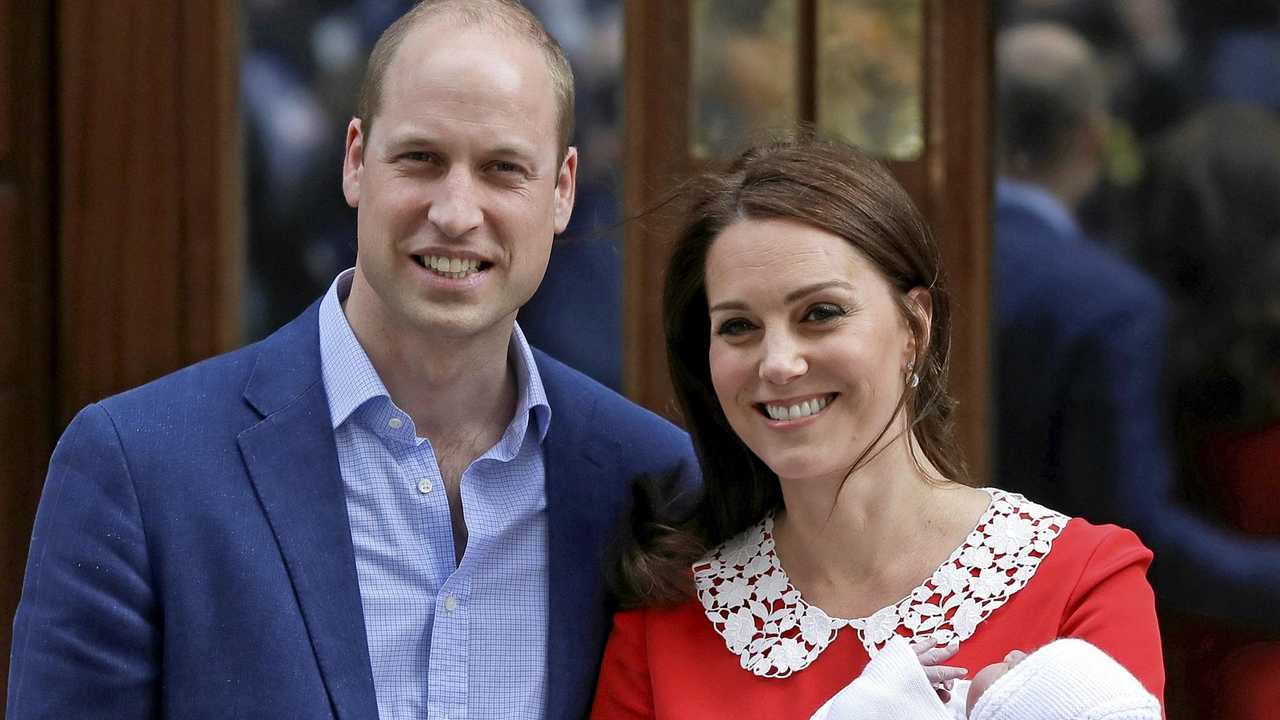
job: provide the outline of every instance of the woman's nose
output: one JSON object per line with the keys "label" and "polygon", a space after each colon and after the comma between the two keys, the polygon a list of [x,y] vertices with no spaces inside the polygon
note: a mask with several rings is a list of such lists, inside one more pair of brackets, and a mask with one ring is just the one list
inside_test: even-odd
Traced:
{"label": "woman's nose", "polygon": [[807,363],[799,343],[791,336],[779,333],[771,336],[767,333],[762,348],[763,356],[760,361],[759,374],[761,379],[769,383],[779,385],[786,384],[807,372]]}

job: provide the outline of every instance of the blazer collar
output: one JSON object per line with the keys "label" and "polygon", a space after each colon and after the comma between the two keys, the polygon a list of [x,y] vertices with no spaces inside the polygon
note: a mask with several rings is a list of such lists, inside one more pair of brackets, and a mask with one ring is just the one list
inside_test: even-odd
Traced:
{"label": "blazer collar", "polygon": [[261,342],[255,364],[244,391],[245,400],[264,417],[271,415],[300,397],[313,385],[322,383],[319,344],[318,316],[320,301],[317,300],[300,315]]}
{"label": "blazer collar", "polygon": [[264,418],[238,436],[238,442],[254,487],[281,550],[335,715],[342,720],[376,719],[376,699],[344,491],[320,368],[317,303],[263,342],[243,396]]}

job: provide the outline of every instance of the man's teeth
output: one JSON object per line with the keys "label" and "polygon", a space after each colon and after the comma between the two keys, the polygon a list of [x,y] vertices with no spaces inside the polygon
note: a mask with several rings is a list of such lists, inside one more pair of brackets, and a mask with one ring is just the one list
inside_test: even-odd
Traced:
{"label": "man's teeth", "polygon": [[765,411],[772,420],[792,420],[809,416],[818,412],[828,405],[831,400],[829,396],[809,400],[801,403],[788,406],[783,405],[765,404]]}
{"label": "man's teeth", "polygon": [[477,271],[479,267],[480,261],[473,259],[452,258],[440,256],[422,256],[423,263],[427,268],[452,279],[461,279]]}

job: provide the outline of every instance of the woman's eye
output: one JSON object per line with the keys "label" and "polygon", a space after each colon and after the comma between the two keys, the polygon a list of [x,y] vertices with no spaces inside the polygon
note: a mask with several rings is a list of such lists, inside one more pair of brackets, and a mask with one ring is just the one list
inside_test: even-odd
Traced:
{"label": "woman's eye", "polygon": [[806,312],[803,319],[812,322],[823,322],[847,315],[845,309],[837,305],[826,303],[822,303],[810,307]]}
{"label": "woman's eye", "polygon": [[721,323],[716,330],[717,335],[726,336],[741,336],[753,330],[755,326],[747,320],[740,318],[734,318]]}

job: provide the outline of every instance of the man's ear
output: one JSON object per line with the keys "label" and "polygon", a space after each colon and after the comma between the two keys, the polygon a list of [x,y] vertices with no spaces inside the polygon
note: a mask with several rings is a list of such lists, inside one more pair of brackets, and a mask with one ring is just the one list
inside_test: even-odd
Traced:
{"label": "man's ear", "polygon": [[573,209],[576,190],[576,173],[578,165],[578,152],[576,147],[570,146],[567,151],[558,171],[555,190],[554,223],[554,232],[558,234],[562,233],[568,225]]}
{"label": "man's ear", "polygon": [[1078,157],[1087,158],[1099,165],[1104,164],[1107,150],[1107,142],[1111,127],[1111,120],[1104,112],[1094,112],[1080,126],[1075,133],[1073,139],[1073,146],[1070,151]]}
{"label": "man's ear", "polygon": [[921,338],[925,345],[924,347],[916,347],[916,340],[913,334],[908,347],[908,360],[914,361],[916,358],[923,357],[928,348],[927,344],[931,336],[932,314],[932,293],[926,288],[918,286],[909,291],[906,298],[908,310],[918,321],[922,329]]}
{"label": "man's ear", "polygon": [[362,129],[362,121],[358,118],[353,118],[348,125],[345,141],[342,182],[343,193],[348,205],[354,208],[358,207],[360,198],[360,181],[363,169],[366,137]]}

